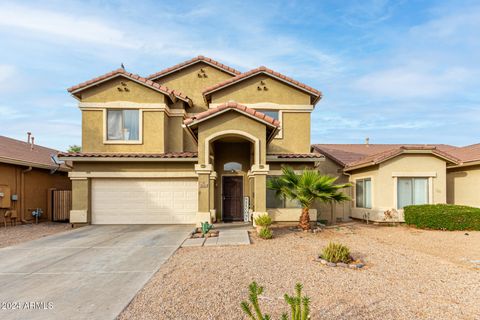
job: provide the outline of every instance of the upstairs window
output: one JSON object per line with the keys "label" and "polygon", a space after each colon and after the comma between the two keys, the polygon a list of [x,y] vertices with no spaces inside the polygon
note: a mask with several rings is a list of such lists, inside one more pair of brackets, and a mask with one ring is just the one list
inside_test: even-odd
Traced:
{"label": "upstairs window", "polygon": [[258,111],[265,114],[266,115],[276,120],[279,120],[279,111],[277,110],[256,110]]}
{"label": "upstairs window", "polygon": [[428,178],[410,178],[398,178],[397,183],[397,206],[399,210],[406,206],[411,205],[415,205],[428,204],[429,202],[428,190],[429,190],[428,182]]}
{"label": "upstairs window", "polygon": [[365,179],[360,179],[356,180],[355,187],[355,193],[356,199],[355,203],[357,208],[364,208],[371,209],[372,205],[371,204],[371,181],[370,177]]}
{"label": "upstairs window", "polygon": [[115,141],[139,141],[139,110],[127,110],[107,110],[107,139]]}

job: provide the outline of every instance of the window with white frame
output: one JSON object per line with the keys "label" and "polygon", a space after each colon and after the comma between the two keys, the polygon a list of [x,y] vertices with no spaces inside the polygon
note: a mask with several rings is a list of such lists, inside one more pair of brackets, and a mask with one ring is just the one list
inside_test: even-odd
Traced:
{"label": "window with white frame", "polygon": [[406,206],[411,205],[429,204],[429,191],[428,178],[403,177],[401,178],[397,178],[397,208],[401,209]]}
{"label": "window with white frame", "polygon": [[366,208],[370,209],[372,207],[371,202],[371,180],[370,178],[366,178],[364,179],[360,179],[356,180],[355,187],[355,200],[356,198],[355,204],[357,208]]}
{"label": "window with white frame", "polygon": [[107,110],[107,140],[118,141],[138,141],[140,132],[140,123],[139,110],[126,109],[124,110]]}
{"label": "window with white frame", "polygon": [[[301,204],[297,201],[288,199],[283,198],[285,197],[280,197],[276,195],[276,191],[267,188],[266,193],[266,204],[267,208],[301,208]],[[267,179],[271,179],[274,177],[267,177]]]}

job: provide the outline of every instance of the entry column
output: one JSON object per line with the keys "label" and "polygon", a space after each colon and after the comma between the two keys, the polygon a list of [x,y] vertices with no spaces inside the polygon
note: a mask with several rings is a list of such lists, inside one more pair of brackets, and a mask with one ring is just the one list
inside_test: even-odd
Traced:
{"label": "entry column", "polygon": [[212,164],[196,164],[195,167],[195,171],[198,176],[198,206],[196,218],[196,222],[197,226],[201,226],[201,222],[206,222],[210,223],[212,222],[210,210],[210,176],[213,170]]}
{"label": "entry column", "polygon": [[269,165],[259,164],[261,165],[253,165],[251,169],[251,173],[254,177],[254,193],[253,214],[254,219],[258,215],[266,212],[266,178],[269,171]]}

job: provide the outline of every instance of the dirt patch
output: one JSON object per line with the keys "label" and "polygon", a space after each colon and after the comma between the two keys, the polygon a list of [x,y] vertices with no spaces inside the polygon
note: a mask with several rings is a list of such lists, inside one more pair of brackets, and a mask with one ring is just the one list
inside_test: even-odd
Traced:
{"label": "dirt patch", "polygon": [[[468,261],[480,259],[480,232],[458,232],[424,231],[401,226],[397,227],[378,227],[355,224],[347,227],[333,228],[316,234],[290,231],[286,228],[274,228],[275,239],[263,240],[251,233],[251,246],[182,248],[163,266],[118,318],[123,319],[244,319],[239,303],[248,297],[247,285],[254,280],[265,287],[264,296],[261,300],[264,311],[275,319],[288,309],[282,298],[284,293],[292,293],[296,282],[304,283],[304,293],[311,297],[312,319],[475,319],[480,312],[478,301],[478,285],[480,281],[480,271]],[[353,254],[362,257],[367,263],[367,267],[357,270],[342,268],[330,268],[312,260],[329,241],[337,241],[349,246]]]}
{"label": "dirt patch", "polygon": [[3,224],[0,228],[0,248],[10,246],[24,242],[36,239],[50,235],[60,232],[66,231],[72,229],[70,224],[66,223],[44,222],[45,223],[33,224],[23,224],[25,225],[18,224],[16,227],[8,226],[4,229]]}

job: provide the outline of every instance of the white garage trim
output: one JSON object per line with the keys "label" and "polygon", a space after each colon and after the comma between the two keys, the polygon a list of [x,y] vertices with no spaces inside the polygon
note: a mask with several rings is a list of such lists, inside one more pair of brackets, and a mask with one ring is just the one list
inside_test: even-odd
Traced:
{"label": "white garage trim", "polygon": [[188,172],[120,172],[70,172],[68,176],[72,179],[79,178],[194,178],[198,177],[194,171]]}
{"label": "white garage trim", "polygon": [[198,205],[198,179],[137,179],[109,179],[93,178],[91,188],[92,200],[92,224],[195,224]]}

